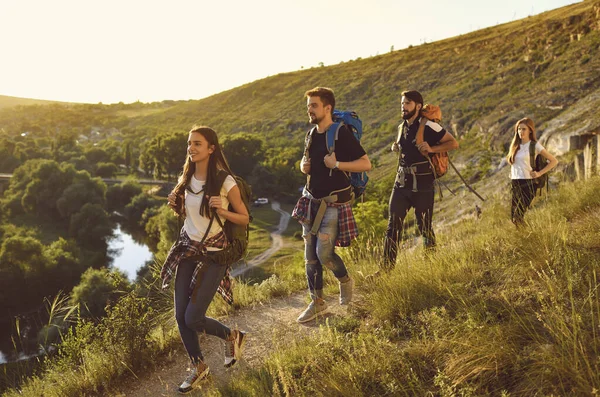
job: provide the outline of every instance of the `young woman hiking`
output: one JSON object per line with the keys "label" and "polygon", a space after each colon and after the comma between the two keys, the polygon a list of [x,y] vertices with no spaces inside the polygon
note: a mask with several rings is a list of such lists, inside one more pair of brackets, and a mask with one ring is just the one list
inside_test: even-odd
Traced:
{"label": "young woman hiking", "polygon": [[[534,197],[535,193],[534,179],[552,170],[558,163],[555,157],[546,150],[537,140],[534,122],[529,118],[524,118],[516,122],[514,129],[514,134],[507,158],[508,163],[511,165],[511,187],[512,191],[511,214],[512,222],[518,227],[522,225],[524,221],[524,214],[529,207]],[[535,154],[545,157],[549,162],[542,170],[536,171],[532,169],[530,158],[530,145],[535,145]]]}
{"label": "young woman hiking", "polygon": [[[249,216],[234,178],[219,144],[216,132],[208,127],[194,127],[189,133],[186,158],[182,173],[176,186],[168,196],[168,203],[178,215],[186,217],[178,239],[171,248],[162,269],[163,288],[165,288],[175,272],[175,314],[182,341],[192,362],[192,371],[179,387],[178,392],[185,393],[191,391],[199,382],[208,376],[209,368],[204,362],[198,339],[198,333],[205,333],[225,340],[225,366],[230,367],[238,361],[240,356],[245,334],[237,329],[231,329],[213,318],[206,317],[207,309],[217,290],[226,300],[231,301],[231,285],[228,266],[223,265],[211,259],[211,255],[227,247],[227,239],[215,217],[220,217],[222,224],[225,220],[242,225],[248,224]],[[219,176],[224,170],[228,175],[219,187]],[[226,210],[230,203],[234,211]]]}

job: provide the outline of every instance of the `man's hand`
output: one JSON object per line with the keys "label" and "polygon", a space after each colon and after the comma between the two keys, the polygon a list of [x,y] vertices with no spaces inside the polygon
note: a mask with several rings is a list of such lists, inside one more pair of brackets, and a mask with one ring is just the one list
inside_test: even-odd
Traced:
{"label": "man's hand", "polygon": [[397,142],[394,142],[391,146],[391,151],[394,152],[399,152],[399,146]]}
{"label": "man's hand", "polygon": [[300,164],[301,172],[305,174],[309,174],[311,169],[311,161],[309,158],[303,157]]}
{"label": "man's hand", "polygon": [[433,153],[433,151],[429,144],[425,141],[423,142],[417,146],[418,150],[422,153],[424,154]]}
{"label": "man's hand", "polygon": [[336,156],[334,151],[333,153],[329,154],[324,157],[324,162],[327,168],[331,169],[335,168],[336,163],[337,161]]}

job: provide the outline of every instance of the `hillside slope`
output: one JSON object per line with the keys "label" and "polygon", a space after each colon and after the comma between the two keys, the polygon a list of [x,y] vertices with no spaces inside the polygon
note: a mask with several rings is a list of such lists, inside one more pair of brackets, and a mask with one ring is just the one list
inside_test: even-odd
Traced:
{"label": "hillside slope", "polygon": [[0,109],[11,108],[18,106],[44,105],[53,104],[62,104],[67,105],[66,102],[53,101],[34,99],[16,97],[10,96],[0,95]]}

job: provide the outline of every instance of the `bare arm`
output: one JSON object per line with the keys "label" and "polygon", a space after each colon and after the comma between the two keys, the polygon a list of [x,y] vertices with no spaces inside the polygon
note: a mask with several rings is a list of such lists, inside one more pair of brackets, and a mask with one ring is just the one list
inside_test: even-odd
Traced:
{"label": "bare arm", "polygon": [[530,173],[532,178],[536,178],[548,172],[557,166],[558,162],[558,160],[550,153],[545,149],[540,152],[540,153],[543,157],[547,159],[549,162],[542,170],[538,171],[533,171]]}
{"label": "bare arm", "polygon": [[307,158],[304,155],[300,163],[300,168],[301,172],[305,174],[309,174],[311,169],[311,162],[309,158]]}
{"label": "bare arm", "polygon": [[343,171],[350,172],[356,172],[371,171],[371,163],[366,154],[360,158],[356,160],[349,162],[340,162],[338,168]]}
{"label": "bare arm", "polygon": [[418,145],[418,149],[423,153],[435,153],[446,152],[457,149],[459,145],[455,138],[448,132],[446,132],[440,141],[438,145],[431,146],[425,141]]}
{"label": "bare arm", "polygon": [[[339,162],[338,169],[348,172],[356,172],[371,171],[371,163],[366,154],[356,160],[348,162]],[[335,168],[337,160],[335,152],[330,155],[329,154],[325,156],[324,161],[326,166],[331,169]]]}
{"label": "bare arm", "polygon": [[241,225],[247,225],[249,222],[249,215],[246,207],[241,198],[239,187],[236,185],[229,190],[227,197],[234,211],[230,211],[226,209],[222,208],[221,200],[221,196],[214,196],[209,199],[209,204],[211,208],[215,208],[218,215],[223,217],[233,223]]}

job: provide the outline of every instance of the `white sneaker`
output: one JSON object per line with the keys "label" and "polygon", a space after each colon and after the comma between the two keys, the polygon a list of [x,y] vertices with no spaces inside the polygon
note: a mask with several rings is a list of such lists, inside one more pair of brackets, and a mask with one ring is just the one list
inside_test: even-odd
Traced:
{"label": "white sneaker", "polygon": [[224,366],[228,368],[232,366],[241,359],[241,354],[245,338],[246,333],[238,330],[231,331],[237,334],[234,339],[225,341],[225,357]]}
{"label": "white sneaker", "polygon": [[178,387],[178,392],[182,394],[186,394],[192,391],[199,383],[201,381],[207,378],[210,372],[209,367],[203,362],[201,361],[197,364],[193,364],[191,372],[181,385]]}
{"label": "white sneaker", "polygon": [[320,314],[327,310],[327,306],[326,302],[322,299],[318,299],[318,303],[315,300],[311,301],[307,308],[303,311],[297,319],[297,323],[302,323],[310,321],[316,318]]}
{"label": "white sneaker", "polygon": [[340,295],[339,299],[340,305],[345,305],[349,304],[352,300],[353,294],[353,289],[354,283],[353,279],[350,278],[350,279],[343,283],[339,282],[340,291]]}

